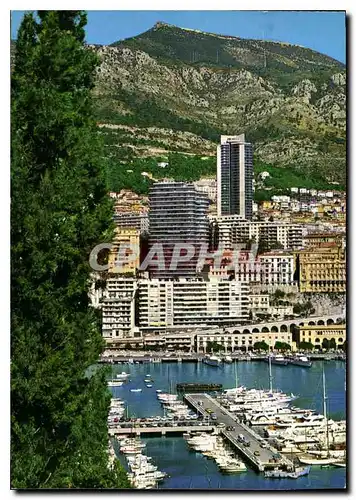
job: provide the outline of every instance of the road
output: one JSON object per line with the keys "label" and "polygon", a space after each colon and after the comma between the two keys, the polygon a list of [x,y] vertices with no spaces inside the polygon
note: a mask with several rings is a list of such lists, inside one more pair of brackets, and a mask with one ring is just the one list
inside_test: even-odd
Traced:
{"label": "road", "polygon": [[[189,394],[184,397],[188,402],[194,405],[198,412],[204,415],[210,415],[205,410],[210,408],[216,414],[217,418],[216,423],[223,423],[227,426],[231,426],[235,428],[234,432],[225,429],[223,433],[228,440],[236,447],[248,458],[254,463],[259,470],[264,470],[265,465],[271,466],[270,460],[276,455],[277,451],[269,446],[265,447],[260,446],[266,442],[261,438],[251,429],[243,424],[237,422],[229,411],[223,407],[207,394]],[[238,437],[241,433],[250,443],[250,447],[246,447],[239,441]],[[281,460],[285,465],[292,466],[291,462],[281,456]],[[198,401],[201,401],[203,404],[199,406]],[[260,454],[257,457],[255,451]],[[272,466],[277,466],[277,463],[273,464]]]}

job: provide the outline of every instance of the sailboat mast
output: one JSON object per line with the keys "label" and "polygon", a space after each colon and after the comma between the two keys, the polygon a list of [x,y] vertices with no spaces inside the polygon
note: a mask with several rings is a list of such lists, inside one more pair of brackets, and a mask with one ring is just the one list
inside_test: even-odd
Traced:
{"label": "sailboat mast", "polygon": [[323,365],[322,377],[323,381],[323,408],[324,416],[326,420],[326,440],[327,454],[329,457],[329,438],[328,425],[327,406],[327,400],[326,389],[325,378],[324,363]]}
{"label": "sailboat mast", "polygon": [[272,374],[271,361],[271,357],[269,353],[268,363],[269,361],[269,389],[271,393],[273,392],[272,379]]}

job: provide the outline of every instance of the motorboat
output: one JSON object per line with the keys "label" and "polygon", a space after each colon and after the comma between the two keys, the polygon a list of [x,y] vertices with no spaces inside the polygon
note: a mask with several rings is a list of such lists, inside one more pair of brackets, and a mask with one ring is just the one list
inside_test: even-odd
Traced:
{"label": "motorboat", "polygon": [[290,364],[307,368],[310,368],[312,365],[312,361],[306,356],[300,355],[296,355],[296,356],[292,358],[289,362],[290,362]]}
{"label": "motorboat", "polygon": [[225,363],[231,364],[233,361],[232,357],[228,355],[226,355],[223,360],[224,360]]}
{"label": "motorboat", "polygon": [[116,375],[116,378],[119,380],[124,381],[128,380],[129,376],[129,374],[123,371],[123,372],[120,373]]}
{"label": "motorboat", "polygon": [[152,388],[153,387],[152,384],[146,384],[147,389],[148,388]]}
{"label": "motorboat", "polygon": [[134,388],[129,390],[131,391],[129,392],[138,393],[142,392],[142,389],[140,388]]}
{"label": "motorboat", "polygon": [[221,359],[214,355],[206,355],[202,360],[202,362],[210,366],[216,367],[220,367],[221,365]]}
{"label": "motorboat", "polygon": [[265,471],[265,477],[270,478],[281,479],[288,478],[292,479],[296,479],[303,476],[308,475],[310,471],[310,467],[305,467],[303,468],[296,468],[294,472],[289,472],[277,469],[270,471]]}
{"label": "motorboat", "polygon": [[123,385],[123,381],[119,380],[112,379],[114,380],[109,380],[107,383],[108,387],[119,387]]}
{"label": "motorboat", "polygon": [[282,355],[281,354],[277,354],[275,355],[270,355],[265,358],[266,363],[267,362],[271,361],[271,364],[284,366],[288,365],[289,361],[289,360]]}
{"label": "motorboat", "polygon": [[243,472],[247,470],[246,465],[242,462],[232,462],[226,461],[225,463],[219,464],[219,467],[222,472],[228,473]]}

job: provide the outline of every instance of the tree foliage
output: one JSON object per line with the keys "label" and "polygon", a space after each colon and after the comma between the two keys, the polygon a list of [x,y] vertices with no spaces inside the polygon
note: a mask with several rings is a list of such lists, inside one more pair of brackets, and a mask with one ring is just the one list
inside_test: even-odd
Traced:
{"label": "tree foliage", "polygon": [[314,349],[314,345],[310,342],[303,341],[299,343],[298,347],[303,350],[312,350]]}
{"label": "tree foliage", "polygon": [[260,341],[262,342],[256,342],[253,347],[255,351],[256,350],[262,350],[267,351],[269,349],[269,345],[264,341]]}
{"label": "tree foliage", "polygon": [[275,344],[274,348],[277,350],[285,351],[287,350],[291,350],[291,348],[290,344],[284,342],[278,341]]}
{"label": "tree foliage", "polygon": [[37,18],[27,13],[19,29],[14,71],[12,77],[11,212],[11,295],[12,301],[11,324],[11,391],[12,395],[11,484],[13,488],[102,488],[129,487],[126,476],[119,467],[108,469],[108,446],[107,417],[110,395],[106,386],[105,371],[87,369],[95,363],[103,347],[97,315],[90,307],[88,297],[90,274],[88,256],[93,247],[111,236],[111,204],[106,192],[101,146],[92,113],[90,92],[93,86],[93,74],[97,61],[96,56],[84,47],[86,16],[82,11],[40,11]]}
{"label": "tree foliage", "polygon": [[224,350],[224,346],[215,341],[209,341],[207,342],[206,351],[210,353],[217,352]]}

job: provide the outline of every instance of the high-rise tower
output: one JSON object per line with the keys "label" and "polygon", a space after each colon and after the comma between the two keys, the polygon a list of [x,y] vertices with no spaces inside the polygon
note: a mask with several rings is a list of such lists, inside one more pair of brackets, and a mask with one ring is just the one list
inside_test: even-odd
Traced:
{"label": "high-rise tower", "polygon": [[[150,205],[149,214],[149,248],[158,243],[163,245],[165,265],[165,271],[157,266],[149,266],[149,273],[151,278],[159,278],[166,279],[180,277],[195,277],[201,245],[208,244],[209,240],[209,222],[207,216],[209,201],[206,195],[196,190],[192,183],[166,181],[155,183],[150,190],[149,201]],[[189,244],[194,246],[195,252],[193,257],[177,264],[176,269],[170,269],[171,259],[176,244]]]}
{"label": "high-rise tower", "polygon": [[253,195],[253,157],[252,144],[245,142],[245,134],[237,136],[221,136],[220,144],[217,149],[217,206],[218,216],[233,215],[239,215],[246,219],[252,219]]}

